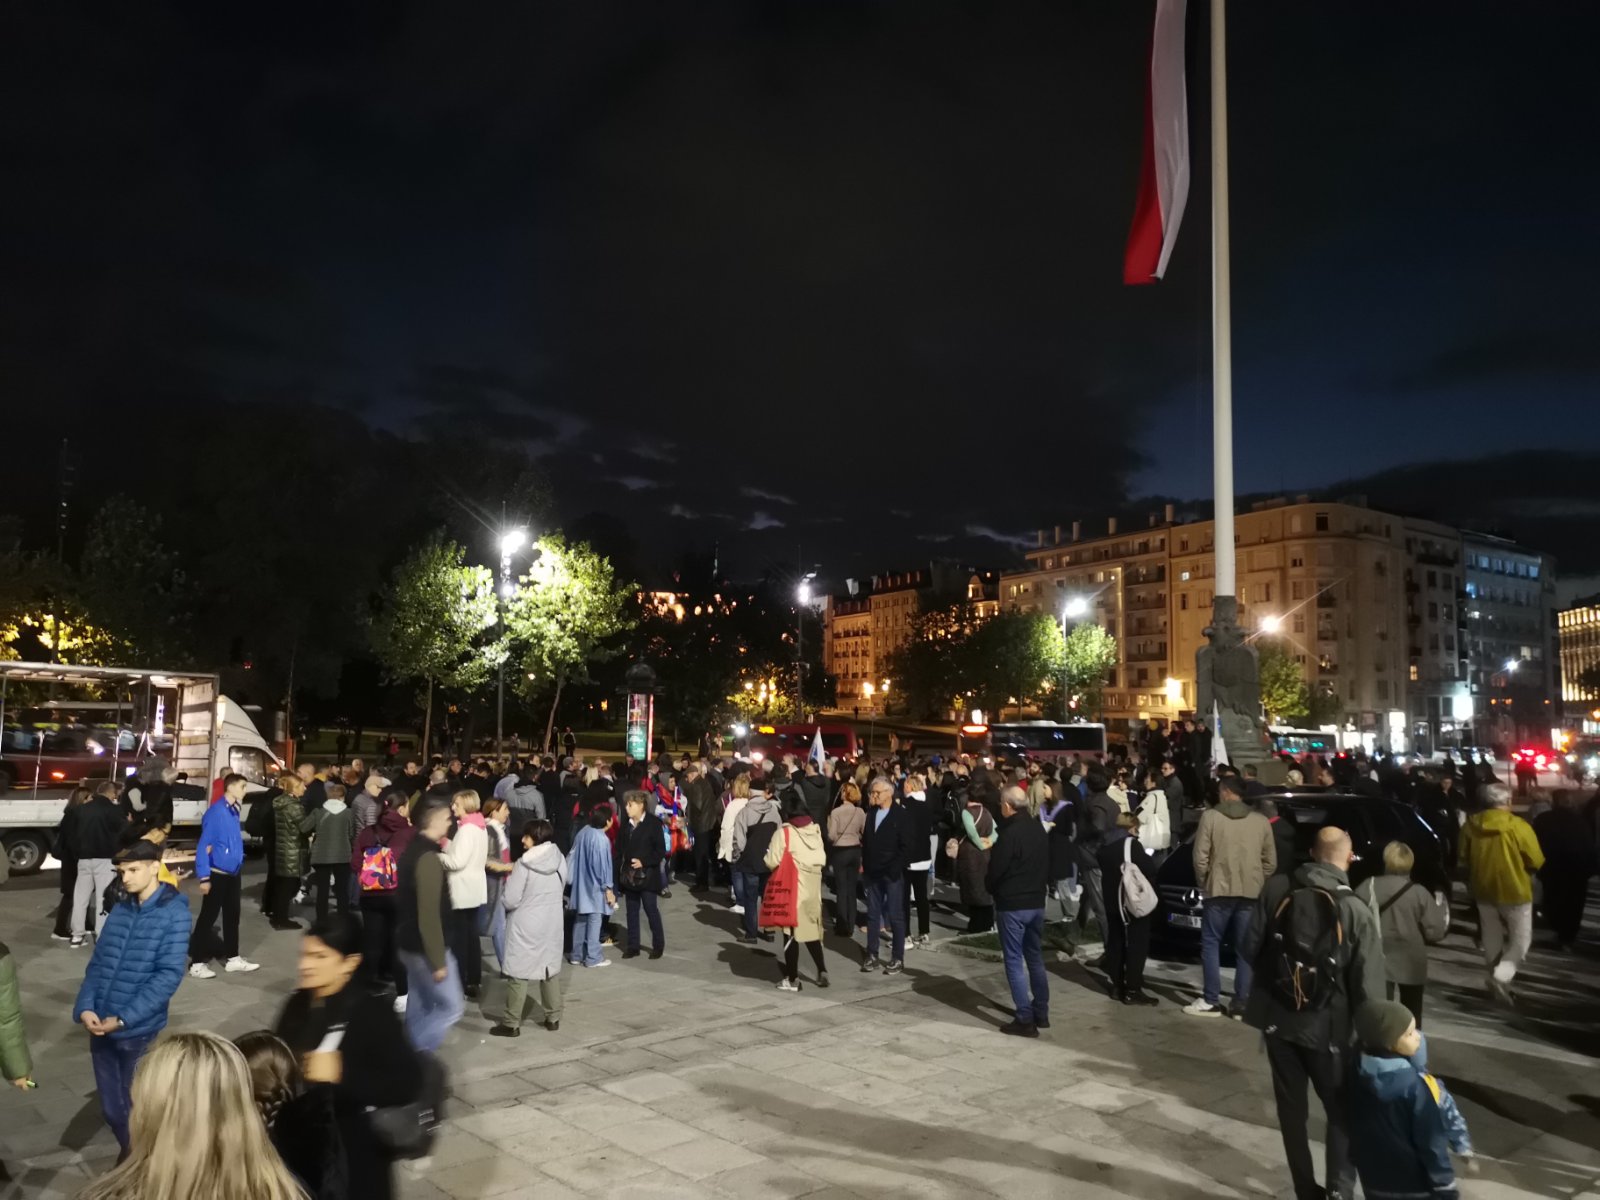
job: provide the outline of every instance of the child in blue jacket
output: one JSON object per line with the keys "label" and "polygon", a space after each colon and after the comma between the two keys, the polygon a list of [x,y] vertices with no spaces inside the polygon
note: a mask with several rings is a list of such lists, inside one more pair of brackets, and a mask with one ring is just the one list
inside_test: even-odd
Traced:
{"label": "child in blue jacket", "polygon": [[188,902],[175,888],[160,881],[161,847],[141,839],[119,852],[113,862],[127,893],[107,916],[73,1007],[73,1019],[91,1033],[91,1061],[103,1114],[126,1157],[128,1150],[132,1079],[139,1059],[167,1023],[169,1001],[183,979],[190,935]]}
{"label": "child in blue jacket", "polygon": [[1360,1051],[1349,1098],[1351,1155],[1358,1172],[1364,1194],[1372,1200],[1417,1200],[1459,1200],[1450,1154],[1452,1147],[1470,1157],[1472,1150],[1465,1123],[1448,1091],[1426,1069],[1422,1037],[1409,1010],[1396,1002],[1372,1001],[1363,1004],[1354,1016]]}

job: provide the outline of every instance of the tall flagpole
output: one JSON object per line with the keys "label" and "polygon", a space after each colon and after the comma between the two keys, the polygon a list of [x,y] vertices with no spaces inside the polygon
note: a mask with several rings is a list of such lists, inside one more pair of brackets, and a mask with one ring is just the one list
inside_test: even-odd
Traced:
{"label": "tall flagpole", "polygon": [[1212,236],[1213,246],[1213,437],[1215,514],[1214,527],[1214,623],[1237,623],[1234,517],[1230,278],[1225,0],[1211,0],[1210,52]]}
{"label": "tall flagpole", "polygon": [[1224,744],[1217,748],[1216,762],[1254,763],[1261,757],[1259,663],[1255,649],[1240,628],[1236,575],[1233,450],[1226,50],[1225,0],[1211,0],[1210,59],[1212,222],[1213,258],[1213,465],[1214,474],[1213,607],[1207,640],[1197,655],[1197,705],[1202,720],[1215,712]]}

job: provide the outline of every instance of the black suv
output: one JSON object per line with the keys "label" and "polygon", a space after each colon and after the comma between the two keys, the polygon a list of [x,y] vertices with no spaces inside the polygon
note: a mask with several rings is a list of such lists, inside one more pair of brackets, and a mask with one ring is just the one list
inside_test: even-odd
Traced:
{"label": "black suv", "polygon": [[[1252,804],[1268,798],[1276,804],[1282,820],[1292,821],[1295,829],[1296,866],[1308,862],[1317,831],[1324,826],[1335,825],[1350,833],[1356,857],[1349,870],[1353,887],[1383,872],[1383,849],[1391,840],[1405,843],[1417,859],[1411,877],[1428,889],[1449,894],[1450,885],[1441,838],[1415,809],[1401,802],[1328,789],[1308,787],[1264,792],[1248,798]],[[1201,895],[1194,876],[1191,839],[1173,850],[1157,872],[1158,905],[1153,932],[1174,942],[1199,944],[1201,924]]]}

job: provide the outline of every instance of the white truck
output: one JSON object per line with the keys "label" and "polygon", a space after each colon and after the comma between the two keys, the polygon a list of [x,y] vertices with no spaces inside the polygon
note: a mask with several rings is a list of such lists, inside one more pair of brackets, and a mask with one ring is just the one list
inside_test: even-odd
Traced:
{"label": "white truck", "polygon": [[[209,801],[211,784],[224,767],[248,778],[252,791],[265,791],[283,764],[246,712],[220,694],[218,677],[211,673],[0,661],[0,726],[4,749],[0,751],[0,838],[14,874],[38,872],[54,847],[54,836],[71,789],[80,779],[123,781],[150,755],[168,759],[187,781],[174,791],[173,820],[176,840],[195,833]],[[50,707],[36,696],[46,690],[57,695],[66,688],[108,695],[118,711],[132,717],[114,729],[73,739],[70,731],[29,729],[25,719],[30,710]]]}

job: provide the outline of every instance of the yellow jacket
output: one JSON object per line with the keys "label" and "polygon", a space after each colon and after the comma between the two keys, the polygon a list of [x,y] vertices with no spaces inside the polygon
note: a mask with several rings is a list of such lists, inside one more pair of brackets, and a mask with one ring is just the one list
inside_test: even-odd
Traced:
{"label": "yellow jacket", "polygon": [[1532,902],[1532,874],[1542,868],[1544,857],[1530,824],[1504,808],[1492,808],[1469,817],[1461,831],[1461,854],[1468,865],[1469,888],[1474,898],[1480,902],[1498,905],[1518,905]]}

